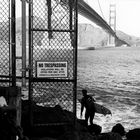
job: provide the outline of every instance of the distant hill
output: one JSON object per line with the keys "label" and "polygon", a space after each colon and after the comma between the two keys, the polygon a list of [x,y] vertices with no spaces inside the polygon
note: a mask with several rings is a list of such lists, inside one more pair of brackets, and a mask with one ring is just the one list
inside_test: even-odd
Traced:
{"label": "distant hill", "polygon": [[[94,25],[88,24],[79,24],[78,27],[78,44],[79,48],[83,49],[88,47],[91,48],[93,47],[94,48],[100,47],[107,46],[108,40],[108,33],[107,33],[102,29],[92,26]],[[121,31],[117,31],[116,34],[120,39],[126,42],[132,46],[139,46],[140,44],[140,38],[126,34],[125,33]],[[117,44],[119,44],[118,41]]]}
{"label": "distant hill", "polygon": [[116,34],[118,37],[127,42],[131,45],[134,46],[139,46],[140,42],[140,37],[137,37],[129,35],[121,31],[117,31]]}
{"label": "distant hill", "polygon": [[[78,24],[78,48],[81,49],[87,48],[92,49],[99,47],[102,47],[107,46],[108,38],[108,33],[106,33],[103,29],[92,26],[94,25],[88,24]],[[126,34],[125,33],[121,31],[117,31],[116,33],[119,38],[127,42],[132,46],[140,46],[140,38]],[[17,47],[21,46],[21,36],[22,32],[21,27],[22,26],[21,22],[21,18],[17,18],[16,21],[16,35]],[[0,28],[1,32],[0,36],[0,40],[5,40],[5,42],[8,38],[8,30],[9,30],[8,26],[8,22],[3,22],[5,23],[0,23]],[[38,17],[33,17],[36,18],[38,22],[34,25],[37,29],[38,28],[46,26],[43,24],[45,23],[42,19]],[[40,33],[38,37],[39,38],[35,38],[35,42],[37,45],[41,45],[41,42],[44,37],[43,33]],[[27,26],[28,25],[28,17],[27,16]],[[27,31],[28,31],[28,26],[27,27],[26,30]],[[5,28],[3,30],[3,24]],[[28,36],[28,32],[27,32],[27,38]],[[27,39],[27,43],[28,45],[28,41]],[[4,38],[3,36],[4,34]]]}
{"label": "distant hill", "polygon": [[94,47],[92,48],[96,47],[94,48],[101,46],[106,46],[107,42],[108,34],[101,29],[97,28],[96,28],[93,26],[89,24],[78,24],[78,46],[81,48],[87,48],[87,47],[91,48]]}

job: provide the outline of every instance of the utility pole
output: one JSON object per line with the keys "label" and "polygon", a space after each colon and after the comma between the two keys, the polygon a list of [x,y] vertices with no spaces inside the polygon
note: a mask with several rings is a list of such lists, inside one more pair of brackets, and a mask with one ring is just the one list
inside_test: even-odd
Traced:
{"label": "utility pole", "polygon": [[[116,4],[115,3],[111,3],[110,5],[109,16],[109,23],[110,27],[114,30],[115,33],[116,31]],[[113,36],[109,34],[108,43],[109,46],[115,46],[115,38]]]}

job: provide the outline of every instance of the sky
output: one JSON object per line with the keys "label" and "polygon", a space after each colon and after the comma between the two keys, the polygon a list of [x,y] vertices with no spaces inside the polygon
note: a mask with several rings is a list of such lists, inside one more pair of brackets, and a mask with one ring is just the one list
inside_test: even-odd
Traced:
{"label": "sky", "polygon": [[[102,13],[107,23],[109,22],[109,7],[110,3],[116,3],[116,30],[118,30],[122,31],[127,34],[135,36],[140,37],[140,4],[140,0],[83,0],[86,1],[101,17],[102,15]],[[91,24],[95,26],[96,26],[95,23],[94,23],[90,21],[84,17],[80,15],[78,15],[78,23],[86,23]],[[16,0],[17,7],[16,12],[17,10],[17,17],[21,16],[21,0]],[[100,8],[101,6],[102,11],[103,12],[101,12]],[[99,7],[99,3],[100,3],[100,7]]]}
{"label": "sky", "polygon": [[[127,34],[135,36],[140,37],[140,4],[140,0],[84,0],[86,2],[102,17],[102,12],[103,14],[103,16],[108,24],[109,20],[109,9],[110,3],[115,3],[116,5],[116,30],[118,30],[122,31]],[[83,17],[84,16],[79,15],[78,18],[78,22],[81,23],[87,23],[95,25],[94,23],[90,21]],[[102,10],[100,10],[100,7],[101,7]],[[99,3],[97,2],[99,1]],[[99,5],[100,2],[100,6]]]}

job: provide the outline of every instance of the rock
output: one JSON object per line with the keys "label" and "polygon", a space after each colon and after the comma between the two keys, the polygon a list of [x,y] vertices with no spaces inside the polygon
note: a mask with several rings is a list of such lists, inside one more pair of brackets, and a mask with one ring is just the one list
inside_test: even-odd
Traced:
{"label": "rock", "polygon": [[122,136],[126,135],[125,134],[125,130],[123,126],[119,123],[117,124],[114,126],[113,125],[112,132],[120,134]]}
{"label": "rock", "polygon": [[90,125],[87,127],[88,131],[92,134],[99,135],[101,133],[102,129],[102,127],[96,124],[91,124],[93,125]]}
{"label": "rock", "polygon": [[[26,100],[22,101],[22,114],[21,125],[24,131],[23,130],[24,134],[25,135],[31,138],[32,137],[46,137],[59,138],[61,135],[61,138],[66,137],[67,137],[70,139],[71,139],[78,136],[79,138],[84,137],[83,134],[88,135],[87,137],[90,137],[91,134],[89,133],[87,128],[84,125],[84,120],[80,120],[76,119],[76,127],[74,128],[72,124],[73,124],[74,120],[74,115],[72,112],[65,110],[62,109],[61,106],[57,105],[54,107],[45,107],[37,105],[34,101],[32,104],[34,109],[33,112],[34,118],[33,118],[35,123],[38,124],[49,124],[50,125],[38,126],[29,126],[29,101],[24,101]],[[63,123],[66,125],[61,125]],[[55,125],[51,125],[52,124],[54,124]],[[68,133],[69,131],[69,135]],[[64,134],[66,135],[63,135]]]}
{"label": "rock", "polygon": [[77,119],[76,128],[78,131],[87,132],[88,132],[87,125],[86,126],[86,121],[81,119]]}
{"label": "rock", "polygon": [[56,140],[56,139],[48,137],[45,137],[41,138],[30,138],[30,140]]}
{"label": "rock", "polygon": [[42,138],[39,140],[57,140],[53,138],[45,137],[47,138]]}
{"label": "rock", "polygon": [[[48,137],[54,136],[52,137],[57,137],[63,134],[65,129],[66,128],[62,125],[54,125],[34,126],[30,126],[29,117],[29,101],[24,101],[26,100],[22,101],[22,112],[21,125],[24,131],[24,135],[31,137],[43,137],[50,136]],[[34,123],[39,124],[59,124],[68,122],[72,121],[73,117],[72,118],[73,114],[72,113],[64,110],[59,106],[58,105],[54,107],[43,107],[38,105],[37,106],[35,102],[32,103],[33,107],[33,116],[34,114],[33,120],[34,118]]]}
{"label": "rock", "polygon": [[86,132],[71,131],[70,131],[69,131],[65,133],[56,140],[97,140],[97,138],[93,136]]}
{"label": "rock", "polygon": [[98,139],[99,140],[122,140],[121,136],[120,135],[120,134],[112,132],[108,133],[105,133],[101,135]]}
{"label": "rock", "polygon": [[86,127],[86,125],[87,125],[85,120],[81,119],[77,119],[77,122],[81,124],[82,126]]}
{"label": "rock", "polygon": [[132,130],[129,130],[128,134],[127,132],[126,134],[126,138],[129,140],[140,140],[140,128],[136,128]]}

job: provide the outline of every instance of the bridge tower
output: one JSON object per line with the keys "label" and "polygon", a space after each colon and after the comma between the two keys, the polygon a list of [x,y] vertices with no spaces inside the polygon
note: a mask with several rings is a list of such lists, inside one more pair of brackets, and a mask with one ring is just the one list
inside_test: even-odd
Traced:
{"label": "bridge tower", "polygon": [[[115,3],[111,3],[110,5],[109,14],[109,24],[112,29],[116,32],[116,4]],[[115,46],[115,38],[111,35],[109,33],[108,42],[108,46]]]}

